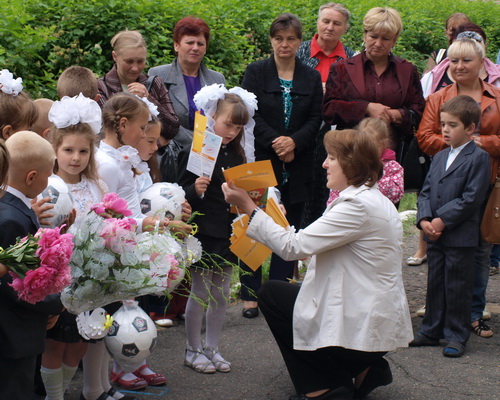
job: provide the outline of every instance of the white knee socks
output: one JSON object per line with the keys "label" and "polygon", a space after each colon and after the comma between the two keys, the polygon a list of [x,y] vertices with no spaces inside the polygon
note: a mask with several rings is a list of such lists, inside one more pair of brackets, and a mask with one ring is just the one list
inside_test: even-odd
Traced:
{"label": "white knee socks", "polygon": [[47,395],[45,400],[64,400],[63,381],[63,370],[61,367],[56,369],[52,369],[46,368],[42,366],[40,370],[42,379],[44,384]]}
{"label": "white knee socks", "polygon": [[77,370],[77,366],[71,367],[63,363],[62,362],[63,380],[63,396],[66,391]]}

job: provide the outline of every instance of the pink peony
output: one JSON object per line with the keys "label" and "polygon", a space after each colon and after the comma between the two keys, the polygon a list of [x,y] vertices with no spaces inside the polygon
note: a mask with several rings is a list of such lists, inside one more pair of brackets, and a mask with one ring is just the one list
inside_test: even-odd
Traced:
{"label": "pink peony", "polygon": [[105,239],[105,247],[117,253],[120,253],[126,250],[130,250],[130,247],[136,245],[135,238],[135,220],[127,218],[125,219],[119,219],[111,218],[106,220],[106,223],[101,231],[100,236]]}
{"label": "pink peony", "polygon": [[181,271],[177,266],[172,266],[169,271],[168,276],[168,282],[175,281],[179,278]]}
{"label": "pink peony", "polygon": [[177,267],[179,264],[179,262],[175,256],[171,254],[168,254],[167,256],[170,262],[171,267]]}
{"label": "pink peony", "polygon": [[34,304],[44,299],[50,291],[49,289],[52,287],[52,283],[57,276],[58,272],[56,269],[49,267],[40,267],[36,269],[28,271],[23,283],[24,287],[22,291],[17,293],[21,299],[29,303]]}
{"label": "pink peony", "polygon": [[119,217],[128,216],[132,215],[132,211],[128,209],[128,205],[127,201],[121,198],[115,193],[108,193],[103,196],[102,203],[96,204],[90,208],[97,214],[106,218],[113,217]]}
{"label": "pink peony", "polygon": [[34,236],[34,237],[38,239],[38,246],[44,248],[51,247],[53,243],[59,240],[61,236],[60,229],[59,227],[56,227],[52,229],[48,229],[40,228]]}
{"label": "pink peony", "polygon": [[11,271],[9,271],[9,273],[13,279],[12,283],[9,283],[10,286],[17,292],[21,292],[24,288],[24,284],[22,279],[18,277],[18,275]]}
{"label": "pink peony", "polygon": [[55,278],[55,281],[52,283],[53,287],[53,291],[56,293],[60,292],[71,283],[71,276],[69,267],[67,267],[63,270],[60,270]]}

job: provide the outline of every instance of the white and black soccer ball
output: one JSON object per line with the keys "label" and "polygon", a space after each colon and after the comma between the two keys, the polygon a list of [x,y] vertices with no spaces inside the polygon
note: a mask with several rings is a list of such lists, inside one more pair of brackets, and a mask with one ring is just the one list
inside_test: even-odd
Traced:
{"label": "white and black soccer ball", "polygon": [[137,369],[145,359],[149,357],[153,348],[156,344],[157,336],[157,330],[155,325],[151,318],[140,308],[137,307],[132,310],[123,310],[123,307],[113,315],[113,323],[107,335],[104,339],[107,349],[111,356],[120,366],[126,372],[131,372]]}
{"label": "white and black soccer ball", "polygon": [[51,198],[50,202],[46,204],[53,204],[54,208],[47,211],[47,213],[55,214],[54,216],[45,220],[51,228],[57,227],[61,226],[68,217],[74,207],[73,206],[73,199],[65,182],[58,175],[51,175],[48,180],[48,187],[39,195],[39,199],[49,197]]}
{"label": "white and black soccer ball", "polygon": [[148,216],[156,216],[161,218],[165,217],[174,220],[180,220],[182,213],[182,205],[185,200],[185,191],[176,183],[159,182],[154,184],[140,194],[140,203],[142,213]]}

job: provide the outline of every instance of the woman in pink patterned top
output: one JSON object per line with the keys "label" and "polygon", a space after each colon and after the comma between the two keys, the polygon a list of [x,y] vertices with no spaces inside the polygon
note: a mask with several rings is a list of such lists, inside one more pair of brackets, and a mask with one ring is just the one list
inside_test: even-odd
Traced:
{"label": "woman in pink patterned top", "polygon": [[[389,128],[386,122],[379,118],[364,118],[355,129],[369,133],[377,142],[380,149],[381,159],[383,163],[383,176],[378,182],[378,188],[382,194],[386,196],[390,201],[396,204],[400,201],[404,193],[404,181],[403,168],[396,160],[396,155],[394,151],[390,149]],[[327,205],[339,197],[339,191],[331,190],[327,201]]]}

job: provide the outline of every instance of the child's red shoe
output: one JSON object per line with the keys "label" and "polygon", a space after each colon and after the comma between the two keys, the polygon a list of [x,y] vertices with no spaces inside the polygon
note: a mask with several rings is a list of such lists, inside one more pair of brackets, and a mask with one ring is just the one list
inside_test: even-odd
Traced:
{"label": "child's red shoe", "polygon": [[149,368],[147,364],[143,365],[133,372],[133,374],[140,378],[144,380],[151,386],[157,386],[164,385],[168,382],[165,376],[159,373],[147,374],[143,374],[142,372],[145,368]]}

